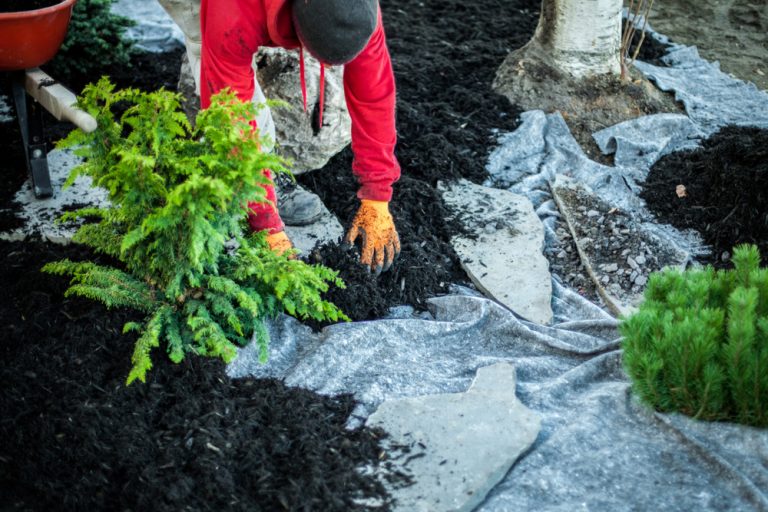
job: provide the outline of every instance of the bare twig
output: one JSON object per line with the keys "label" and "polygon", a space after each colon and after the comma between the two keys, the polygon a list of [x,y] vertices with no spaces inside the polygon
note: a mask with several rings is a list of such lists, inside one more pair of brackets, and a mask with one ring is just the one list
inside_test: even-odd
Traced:
{"label": "bare twig", "polygon": [[[638,55],[645,38],[645,31],[648,17],[650,13],[654,0],[629,0],[627,10],[627,21],[622,33],[620,49],[621,71],[621,77],[622,81],[627,80],[629,69],[634,63]],[[640,39],[630,59],[629,54],[630,46],[638,28],[637,24],[641,11],[643,14],[643,20]]]}

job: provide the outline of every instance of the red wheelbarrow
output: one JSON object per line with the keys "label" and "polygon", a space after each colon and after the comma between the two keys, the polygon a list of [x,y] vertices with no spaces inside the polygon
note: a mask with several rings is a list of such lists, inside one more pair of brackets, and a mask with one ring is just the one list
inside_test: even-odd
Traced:
{"label": "red wheelbarrow", "polygon": [[42,71],[38,67],[51,59],[58,51],[66,34],[75,0],[65,0],[53,6],[29,11],[11,12],[0,12],[0,72],[8,72],[12,74],[13,97],[25,152],[27,167],[36,197],[41,198],[53,195],[43,133],[43,119],[41,107],[47,109],[56,119],[70,121],[88,133],[96,128],[96,122],[94,118],[75,107],[76,99],[74,94]]}

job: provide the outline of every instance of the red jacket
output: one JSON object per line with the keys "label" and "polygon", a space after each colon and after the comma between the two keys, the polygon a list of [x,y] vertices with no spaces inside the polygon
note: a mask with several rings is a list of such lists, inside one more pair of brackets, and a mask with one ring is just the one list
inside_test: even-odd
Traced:
{"label": "red jacket", "polygon": [[[297,49],[300,45],[292,24],[289,0],[202,0],[200,12],[202,39],[201,74],[201,107],[208,108],[211,95],[228,86],[244,101],[250,101],[254,91],[252,63],[253,54],[262,46],[270,46]],[[392,198],[392,184],[400,177],[400,167],[394,155],[396,141],[395,118],[395,82],[380,13],[378,24],[368,44],[356,58],[345,65],[343,75],[345,96],[352,123],[352,148],[354,155],[352,169],[360,184],[358,198],[387,201]]]}

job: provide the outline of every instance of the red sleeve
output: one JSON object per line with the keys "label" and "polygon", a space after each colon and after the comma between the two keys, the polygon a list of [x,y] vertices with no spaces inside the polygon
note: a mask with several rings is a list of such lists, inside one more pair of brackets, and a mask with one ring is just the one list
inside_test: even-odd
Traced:
{"label": "red sleeve", "polygon": [[210,104],[210,96],[229,86],[242,101],[251,101],[254,90],[254,74],[252,64],[253,55],[266,40],[263,4],[252,0],[202,0],[200,14],[202,40],[200,89],[201,95],[201,107],[205,110]]}
{"label": "red sleeve", "polygon": [[357,195],[361,199],[388,201],[392,198],[392,184],[400,178],[400,167],[395,157],[394,152],[397,138],[395,124],[395,81],[382,23],[380,11],[378,24],[368,44],[361,54],[344,67],[344,84],[346,100],[352,123],[352,148],[354,155],[352,169],[361,186]]}

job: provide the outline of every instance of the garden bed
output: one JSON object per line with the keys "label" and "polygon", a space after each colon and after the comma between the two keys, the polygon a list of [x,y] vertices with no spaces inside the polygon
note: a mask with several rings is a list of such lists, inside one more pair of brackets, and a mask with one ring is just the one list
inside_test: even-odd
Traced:
{"label": "garden bed", "polygon": [[[19,510],[55,508],[106,510],[119,506],[134,509],[161,508],[193,510],[352,510],[368,506],[357,500],[365,496],[386,509],[388,497],[378,481],[355,473],[355,467],[377,463],[382,456],[381,432],[363,428],[345,430],[356,404],[351,395],[323,396],[272,380],[228,379],[220,362],[196,359],[174,366],[158,355],[148,383],[124,387],[134,336],[119,333],[130,312],[106,311],[100,305],[64,297],[65,279],[38,273],[44,263],[64,258],[93,259],[84,249],[29,241],[0,243],[0,274],[8,294],[0,310],[0,319],[7,328],[7,341],[2,344],[2,435],[6,442],[0,449],[0,500]],[[463,177],[480,184],[486,177],[485,163],[498,134],[516,129],[520,111],[489,88],[496,69],[509,50],[523,45],[531,37],[538,18],[538,0],[457,2],[381,0],[398,87],[398,156],[404,175],[396,186],[392,209],[404,247],[394,269],[376,278],[356,264],[356,255],[336,243],[314,250],[308,258],[340,269],[348,289],[332,291],[328,296],[355,320],[381,318],[391,306],[406,304],[422,310],[428,297],[447,293],[449,284],[469,282],[449,242],[462,228],[449,221],[436,181]],[[319,171],[301,175],[299,182],[318,193],[346,226],[357,206],[349,148]],[[150,90],[161,84],[175,87],[181,50],[159,56],[134,55],[134,68],[107,71],[120,86],[134,85]],[[15,123],[0,123],[0,148],[6,156],[0,164],[0,207],[5,206],[26,177]],[[49,136],[59,138],[70,126],[53,124]],[[12,215],[0,219],[0,229],[16,222]]]}
{"label": "garden bed", "polygon": [[[64,505],[73,509],[105,510],[115,503],[138,510],[159,503],[195,511],[223,507],[233,510],[354,510],[356,498],[367,496],[386,503],[387,496],[374,478],[357,476],[354,468],[378,461],[380,433],[366,429],[343,430],[355,403],[350,396],[325,397],[270,381],[228,380],[219,362],[195,360],[177,367],[158,358],[148,383],[124,388],[134,337],[119,333],[130,312],[106,312],[100,305],[63,297],[67,281],[38,272],[43,264],[63,258],[93,258],[83,249],[28,241],[0,243],[4,282],[11,283],[0,311],[0,322],[10,327],[4,349],[2,438],[12,441],[1,450],[0,499],[22,510]],[[451,282],[468,282],[448,241],[460,227],[445,221],[446,212],[436,188],[436,180],[463,177],[482,182],[486,157],[495,140],[492,130],[513,131],[520,112],[490,89],[493,72],[510,48],[522,45],[531,35],[538,17],[538,1],[525,0],[498,6],[494,1],[413,3],[395,0],[382,3],[398,86],[398,157],[404,170],[392,206],[404,248],[394,269],[378,278],[364,272],[349,252],[334,244],[309,256],[341,270],[349,286],[329,296],[355,319],[378,318],[394,305],[409,304],[422,310],[428,297],[446,293]],[[351,154],[347,149],[322,170],[305,175],[300,181],[317,192],[343,222],[349,222],[356,206],[356,184],[350,170]],[[181,50],[170,54],[133,56],[134,67],[104,70],[121,87],[175,87]],[[0,123],[0,145],[6,157],[0,164],[0,207],[8,207],[26,177],[16,122]],[[47,135],[54,141],[72,127],[49,119]],[[4,231],[18,221],[6,214],[0,222]],[[78,91],[83,82],[66,84]]]}

